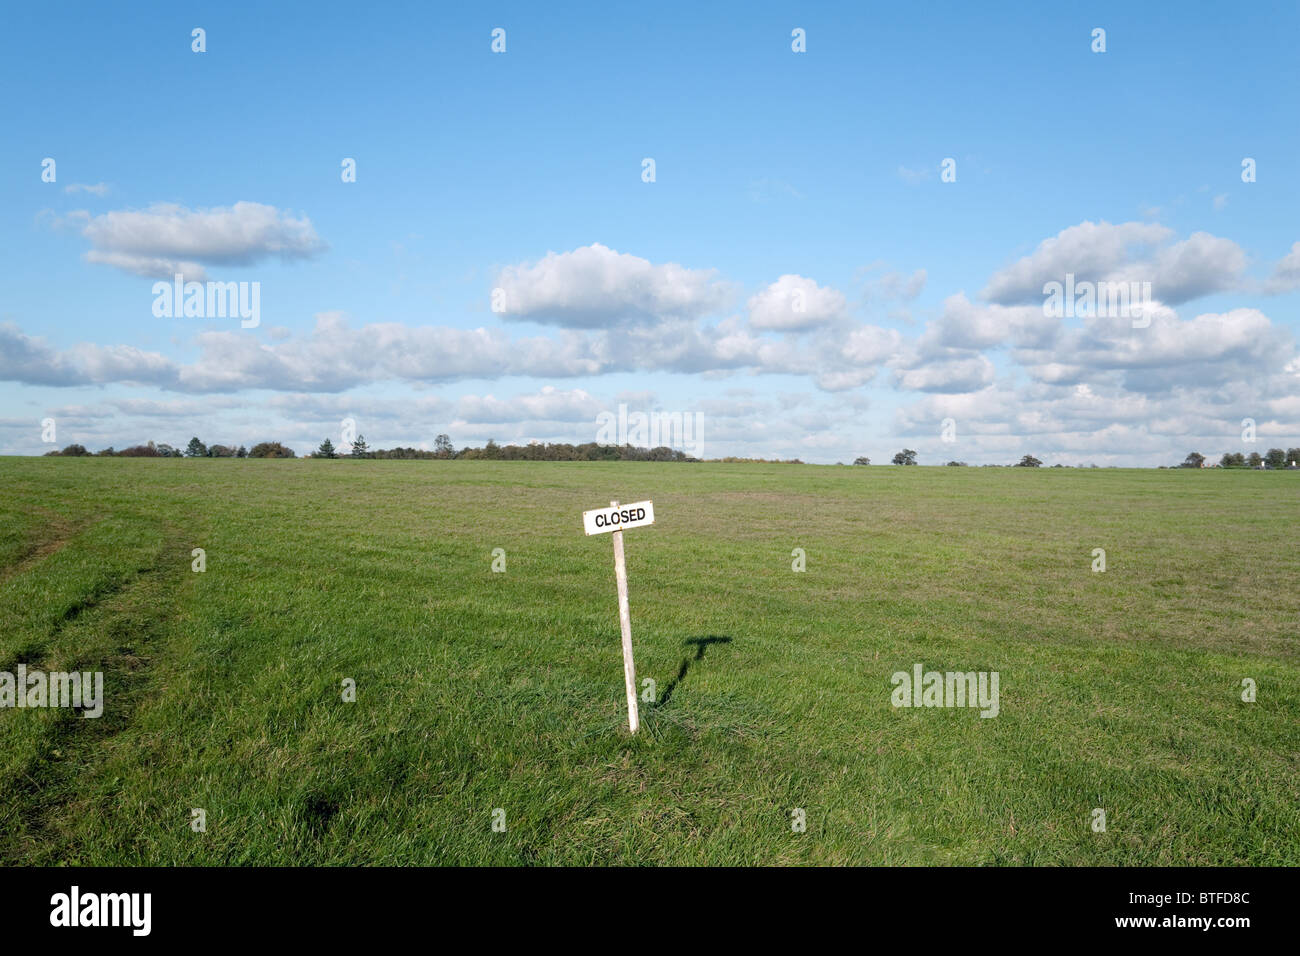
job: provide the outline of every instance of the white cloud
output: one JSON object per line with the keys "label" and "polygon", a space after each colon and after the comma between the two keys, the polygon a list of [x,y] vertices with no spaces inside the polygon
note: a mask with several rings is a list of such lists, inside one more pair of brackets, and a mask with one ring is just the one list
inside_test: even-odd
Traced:
{"label": "white cloud", "polygon": [[847,301],[842,293],[832,288],[819,286],[813,279],[787,273],[748,300],[750,323],[755,329],[777,331],[802,331],[831,323],[844,318]]}
{"label": "white cloud", "polygon": [[973,392],[990,385],[994,379],[994,367],[986,357],[981,355],[969,358],[933,361],[915,368],[894,370],[894,384],[903,389],[930,392],[955,393]]}
{"label": "white cloud", "polygon": [[828,351],[833,351],[853,365],[859,367],[880,364],[896,354],[901,347],[902,336],[895,330],[869,325],[861,325],[850,330],[844,335],[825,342]]}
{"label": "white cloud", "polygon": [[64,352],[57,351],[42,339],[28,336],[12,323],[0,324],[0,379],[38,385],[66,386],[118,382],[171,386],[176,380],[177,365],[156,352],[146,352],[132,346],[81,343]]}
{"label": "white cloud", "polygon": [[157,203],[144,210],[118,210],[91,217],[82,210],[70,215],[85,222],[81,234],[93,244],[85,259],[149,278],[168,278],[179,272],[195,282],[206,280],[205,265],[247,266],[275,257],[285,261],[310,258],[326,249],[309,220],[260,203],[241,201],[229,207],[191,210],[175,204]]}
{"label": "white cloud", "polygon": [[980,350],[997,347],[1010,342],[1020,345],[1045,344],[1051,341],[1061,326],[1061,320],[1045,316],[1042,305],[980,305],[970,302],[964,294],[958,293],[945,299],[940,317],[928,325],[920,341],[920,350],[926,354],[941,354],[943,350],[954,349]]}
{"label": "white cloud", "polygon": [[310,334],[270,341],[242,330],[200,332],[195,338],[200,357],[187,365],[127,346],[79,345],[60,353],[12,326],[0,327],[0,379],[59,385],[117,382],[149,382],[184,392],[227,392],[262,388],[282,392],[339,392],[362,385],[391,381],[438,384],[471,379],[494,380],[513,377],[556,379],[642,371],[688,374],[767,373],[806,376],[828,391],[854,387],[871,379],[877,367],[898,349],[902,338],[896,331],[864,325],[809,336],[799,346],[757,335],[738,317],[708,327],[681,320],[594,332],[564,331],[555,336],[512,338],[501,329],[467,329],[382,323],[353,327],[342,313],[320,313]]}
{"label": "white cloud", "polygon": [[79,192],[86,192],[101,197],[105,196],[108,193],[110,186],[106,183],[101,182],[96,184],[87,184],[75,183],[67,185],[64,190],[65,194],[75,194]]}
{"label": "white cloud", "polygon": [[541,422],[556,423],[594,422],[599,413],[608,409],[610,404],[598,400],[584,389],[562,390],[546,385],[539,392],[514,396],[509,399],[498,399],[492,395],[463,397],[455,404],[455,419],[469,423],[492,423],[525,422],[536,424]]}
{"label": "white cloud", "polygon": [[1263,379],[1280,371],[1295,349],[1290,336],[1256,309],[1242,308],[1219,314],[1209,312],[1184,321],[1169,307],[1156,303],[1145,311],[1152,321],[1147,328],[1132,329],[1132,319],[1091,317],[1081,329],[1064,333],[1050,349],[1023,349],[1014,353],[1032,377],[1042,382],[1063,385],[1100,379],[1115,372],[1125,388],[1137,393],[1167,392],[1178,387],[1206,387],[1225,383]]}
{"label": "white cloud", "polygon": [[1176,305],[1216,292],[1235,288],[1239,282],[1247,264],[1245,254],[1235,242],[1203,232],[1196,232],[1187,239],[1158,251],[1149,267],[1144,263],[1134,263],[1122,270],[1117,278],[1125,280],[1151,281],[1155,298]]}
{"label": "white cloud", "polygon": [[1271,276],[1266,285],[1266,291],[1276,293],[1287,292],[1300,288],[1300,242],[1296,242],[1291,248],[1290,252],[1277,263]]}
{"label": "white cloud", "polygon": [[[1300,405],[1287,408],[1284,399],[1266,398],[1258,382],[1241,382],[1231,388],[1180,388],[1150,395],[1134,394],[1117,383],[1083,387],[1060,387],[1036,383],[1018,387],[1003,380],[985,390],[959,395],[931,395],[898,410],[894,428],[920,455],[922,463],[935,464],[952,459],[1012,463],[1024,454],[1034,454],[1048,464],[1140,465],[1175,464],[1194,449],[1215,460],[1228,450],[1251,450],[1240,442],[1240,421],[1244,414],[1260,419],[1261,448],[1295,445],[1290,436],[1300,434]],[[955,443],[941,441],[942,422],[949,417],[956,423]]]}
{"label": "white cloud", "polygon": [[1042,303],[1045,283],[1064,281],[1066,274],[1073,274],[1077,282],[1150,281],[1154,298],[1176,305],[1210,293],[1234,288],[1239,285],[1246,265],[1246,256],[1236,243],[1199,231],[1185,240],[1169,244],[1173,231],[1158,224],[1133,222],[1118,224],[1084,222],[1043,241],[1033,253],[994,274],[981,295],[990,302],[1005,305]]}
{"label": "white cloud", "polygon": [[916,269],[909,277],[897,272],[887,272],[872,284],[869,290],[869,295],[873,293],[883,299],[899,299],[910,301],[916,298],[924,288],[928,277],[927,269]]}
{"label": "white cloud", "polygon": [[645,259],[595,243],[566,253],[549,253],[537,262],[505,267],[497,278],[496,287],[504,292],[503,316],[572,328],[592,329],[618,325],[651,323],[667,318],[697,318],[723,309],[731,294],[712,269],[689,269],[674,263],[655,265]]}

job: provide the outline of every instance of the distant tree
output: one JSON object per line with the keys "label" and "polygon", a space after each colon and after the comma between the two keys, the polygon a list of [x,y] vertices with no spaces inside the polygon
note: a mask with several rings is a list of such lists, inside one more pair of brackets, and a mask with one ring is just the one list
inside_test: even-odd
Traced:
{"label": "distant tree", "polygon": [[236,457],[242,459],[248,457],[248,452],[244,445],[240,445],[236,452]]}
{"label": "distant tree", "polygon": [[856,458],[853,464],[856,465],[864,465],[862,466],[870,465],[870,459],[865,456],[861,456]]}
{"label": "distant tree", "polygon": [[950,461],[945,464],[948,466],[954,466],[963,467],[967,466],[967,463],[960,461]]}
{"label": "distant tree", "polygon": [[368,446],[364,439],[364,436],[358,435],[357,439],[352,442],[351,453],[351,457],[356,458],[365,458],[369,457],[368,450]]}
{"label": "distant tree", "polygon": [[1028,454],[1023,456],[1021,460],[1017,463],[1016,467],[1039,467],[1042,465],[1042,461],[1031,455]]}
{"label": "distant tree", "polygon": [[490,459],[501,458],[501,447],[492,439],[490,438],[482,450],[482,457]]}
{"label": "distant tree", "polygon": [[278,442],[263,442],[254,445],[248,454],[248,458],[296,458],[294,451]]}
{"label": "distant tree", "polygon": [[1286,455],[1288,466],[1300,467],[1300,448],[1291,448],[1287,450]]}
{"label": "distant tree", "polygon": [[100,450],[95,453],[96,456],[105,457],[112,457],[117,454],[115,450],[112,446]]}
{"label": "distant tree", "polygon": [[1286,453],[1283,449],[1277,448],[1270,448],[1265,455],[1265,461],[1270,469],[1280,470],[1286,467],[1287,458]]}
{"label": "distant tree", "polygon": [[117,454],[120,456],[127,457],[159,457],[159,453],[153,443],[146,445],[138,445],[126,448]]}
{"label": "distant tree", "polygon": [[455,454],[453,446],[448,435],[444,434],[440,434],[436,436],[434,443],[434,450],[437,456],[441,458],[451,458]]}
{"label": "distant tree", "polygon": [[1241,453],[1230,453],[1223,454],[1219,465],[1223,468],[1245,467],[1245,456]]}
{"label": "distant tree", "polygon": [[336,459],[338,456],[328,436],[321,444],[313,456],[317,458]]}
{"label": "distant tree", "polygon": [[1188,468],[1199,468],[1203,466],[1205,460],[1204,456],[1194,451],[1188,454],[1179,467]]}
{"label": "distant tree", "polygon": [[157,445],[157,450],[160,457],[168,458],[173,457],[180,457],[183,453],[169,444],[165,443],[161,443]]}
{"label": "distant tree", "polygon": [[234,447],[217,444],[209,447],[207,454],[208,457],[218,458],[235,457],[236,451]]}
{"label": "distant tree", "polygon": [[186,457],[204,457],[207,453],[207,448],[196,436],[191,438],[187,446],[185,453]]}
{"label": "distant tree", "polygon": [[1252,452],[1247,458],[1247,466],[1253,469],[1261,467],[1263,463],[1263,459],[1258,452]]}
{"label": "distant tree", "polygon": [[74,443],[67,446],[59,452],[53,452],[52,454],[75,457],[88,456],[91,454],[83,445]]}
{"label": "distant tree", "polygon": [[895,465],[917,465],[917,451],[909,449],[905,449],[893,456],[892,463]]}

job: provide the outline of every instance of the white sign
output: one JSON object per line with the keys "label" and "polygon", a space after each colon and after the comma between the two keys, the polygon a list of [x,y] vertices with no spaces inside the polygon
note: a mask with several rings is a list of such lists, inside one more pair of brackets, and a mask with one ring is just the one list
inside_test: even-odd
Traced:
{"label": "white sign", "polygon": [[616,506],[584,512],[583,516],[585,532],[589,535],[617,531],[649,525],[654,522],[653,502],[647,500],[631,504]]}

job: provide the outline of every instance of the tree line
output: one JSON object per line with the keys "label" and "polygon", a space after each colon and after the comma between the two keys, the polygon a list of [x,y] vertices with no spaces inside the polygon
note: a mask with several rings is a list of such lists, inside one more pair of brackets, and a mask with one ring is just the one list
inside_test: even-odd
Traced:
{"label": "tree line", "polygon": [[[668,447],[644,448],[628,445],[549,443],[534,442],[527,445],[499,444],[490,439],[483,447],[455,448],[446,433],[436,436],[432,450],[398,446],[390,449],[372,448],[360,434],[345,451],[326,438],[309,458],[390,459],[394,460],[467,459],[543,461],[659,461],[692,462],[700,460]],[[110,447],[92,453],[80,444],[71,444],[60,450],[46,452],[46,456],[233,458],[296,458],[294,450],[277,441],[260,442],[249,448],[217,444],[207,445],[195,435],[183,449],[166,443],[150,442],[118,450]],[[1272,448],[1262,454],[1225,453],[1216,465],[1197,452],[1190,452],[1177,468],[1210,467],[1277,470],[1300,467],[1300,447],[1286,449]],[[802,460],[725,457],[714,461],[727,462],[802,464]],[[893,465],[912,466],[919,464],[917,451],[905,448],[892,457]],[[1012,467],[1042,467],[1042,460],[1026,454]],[[853,465],[871,465],[869,457],[859,456]],[[946,465],[965,467],[967,462],[950,460]]]}
{"label": "tree line", "polygon": [[1217,467],[1280,470],[1289,468],[1300,467],[1300,448],[1294,447],[1288,449],[1272,448],[1263,454],[1254,451],[1248,455],[1237,452],[1225,453],[1217,464],[1207,464],[1208,459],[1194,450],[1176,467],[1187,468]]}
{"label": "tree line", "polygon": [[446,433],[435,437],[433,450],[402,447],[390,449],[371,449],[362,434],[358,435],[346,452],[335,446],[329,438],[325,439],[310,457],[331,459],[342,458],[367,459],[463,459],[550,461],[666,461],[685,462],[699,460],[666,446],[643,448],[627,445],[606,445],[593,442],[582,444],[533,442],[523,446],[511,444],[501,445],[491,438],[482,448],[468,447],[456,450]]}
{"label": "tree line", "polygon": [[236,447],[217,444],[208,446],[194,436],[184,450],[166,443],[150,442],[118,450],[110,446],[93,453],[81,444],[71,444],[60,450],[47,451],[44,456],[89,457],[138,457],[161,458],[201,457],[222,458],[296,458],[294,450],[278,442],[260,442],[249,449],[242,445]]}
{"label": "tree line", "polygon": [[[897,466],[915,466],[919,464],[918,453],[914,450],[905,448],[893,456],[891,463]],[[1012,467],[1041,467],[1044,462],[1031,455],[1025,455]],[[861,456],[854,460],[854,465],[871,465],[870,459],[865,456]],[[946,463],[946,466],[967,467],[967,463],[963,461],[951,460]],[[996,465],[986,465],[985,467],[1003,467]],[[1059,464],[1052,467],[1064,467]]]}
{"label": "tree line", "polygon": [[[438,434],[432,450],[411,447],[371,448],[362,434],[358,436],[346,450],[337,446],[327,437],[309,457],[329,459],[389,459],[393,460],[468,459],[550,461],[660,461],[691,462],[699,460],[669,447],[643,448],[627,445],[536,443],[521,446],[512,444],[501,445],[491,439],[482,447],[455,448],[447,434]],[[71,444],[60,450],[47,452],[46,456],[84,457],[217,458],[296,458],[295,451],[279,442],[262,442],[249,447],[217,444],[207,445],[195,435],[183,449],[170,444],[150,442],[119,450],[109,447],[93,453],[80,444]]]}

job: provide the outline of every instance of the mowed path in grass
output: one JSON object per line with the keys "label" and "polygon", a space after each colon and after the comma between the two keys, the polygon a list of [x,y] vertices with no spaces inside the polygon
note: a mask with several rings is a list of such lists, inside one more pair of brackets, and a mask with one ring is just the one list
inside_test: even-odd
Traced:
{"label": "mowed path in grass", "polygon": [[[0,710],[0,859],[7,863],[154,864],[774,864],[1300,864],[1300,475],[1290,473],[579,463],[54,459],[0,459],[0,669],[104,670],[105,716],[89,721],[62,711]],[[657,524],[625,533],[638,678],[656,681],[658,702],[641,704],[642,733],[628,737],[610,537],[582,534],[583,509],[653,498]],[[890,675],[919,663],[927,670],[1000,672],[1000,711],[892,708]],[[191,549],[206,549],[206,573],[191,571]],[[206,810],[206,833],[191,830],[191,809]],[[1106,573],[1092,572],[1093,548],[1106,549]],[[792,549],[805,549],[807,572],[792,572]],[[1241,701],[1245,677],[1259,684],[1255,703]],[[493,548],[505,549],[507,571],[492,573]],[[356,680],[357,702],[342,701],[343,679]],[[1106,832],[1092,831],[1093,808],[1106,810]],[[793,809],[805,810],[807,832],[792,832]]]}

